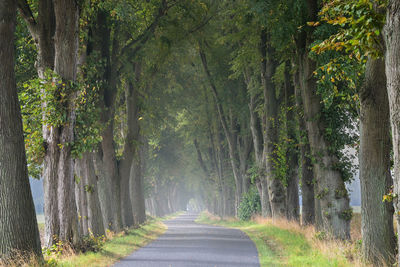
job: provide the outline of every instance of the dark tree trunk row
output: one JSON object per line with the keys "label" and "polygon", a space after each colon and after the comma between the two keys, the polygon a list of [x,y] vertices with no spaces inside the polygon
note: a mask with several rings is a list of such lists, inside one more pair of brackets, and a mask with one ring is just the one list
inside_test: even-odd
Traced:
{"label": "dark tree trunk row", "polygon": [[16,256],[18,257],[17,253],[28,254],[32,253],[41,259],[41,248],[38,229],[35,212],[29,181],[26,160],[21,113],[17,93],[14,69],[14,35],[16,24],[16,2],[12,0],[0,0],[0,61],[2,65],[0,68],[0,204],[0,262]]}

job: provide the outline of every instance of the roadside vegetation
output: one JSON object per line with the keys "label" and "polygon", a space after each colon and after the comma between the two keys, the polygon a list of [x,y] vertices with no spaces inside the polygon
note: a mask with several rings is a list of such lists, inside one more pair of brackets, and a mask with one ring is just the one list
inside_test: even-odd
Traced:
{"label": "roadside vegetation", "polygon": [[[354,266],[370,266],[362,262],[360,242],[356,241],[340,241],[333,239],[329,239],[324,232],[317,231],[314,226],[301,227],[299,223],[282,219],[267,219],[260,216],[253,216],[251,220],[243,221],[233,218],[226,218],[222,219],[205,211],[197,220],[198,223],[202,223],[234,228],[244,231],[253,241],[257,247],[261,267],[272,266],[291,266],[295,267],[312,266],[320,267],[327,266],[347,267]],[[352,224],[352,229],[360,229],[360,220],[356,219]],[[359,237],[360,233],[355,232],[354,235]],[[360,218],[359,214],[354,217]]]}
{"label": "roadside vegetation", "polygon": [[76,254],[72,252],[70,255],[64,254],[59,258],[55,255],[49,257],[48,262],[57,266],[71,267],[74,266],[93,266],[102,267],[109,266],[121,259],[129,255],[141,247],[146,245],[165,232],[167,228],[162,222],[160,218],[148,220],[148,222],[136,229],[132,229],[115,234],[114,236],[110,235],[110,238],[102,244],[98,251],[88,251],[90,252]]}
{"label": "roadside vegetation", "polygon": [[[84,239],[86,247],[76,251],[69,246],[61,243],[56,244],[51,248],[43,250],[44,262],[39,263],[33,255],[30,257],[16,257],[14,261],[2,265],[0,262],[0,267],[28,266],[53,267],[91,266],[96,267],[109,266],[132,253],[138,249],[148,244],[166,231],[167,227],[162,221],[176,217],[180,213],[177,213],[160,218],[148,217],[146,223],[136,228],[127,229],[118,233],[107,232],[106,236],[97,237],[91,236]],[[39,231],[43,231],[44,225],[39,223]]]}

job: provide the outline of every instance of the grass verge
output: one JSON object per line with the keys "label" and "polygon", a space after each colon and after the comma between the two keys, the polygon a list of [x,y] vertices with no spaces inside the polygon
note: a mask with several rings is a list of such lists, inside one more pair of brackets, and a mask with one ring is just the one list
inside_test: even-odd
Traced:
{"label": "grass verge", "polygon": [[[291,266],[295,267],[312,266],[319,266],[317,267],[330,266],[346,267],[349,266],[365,266],[359,261],[357,256],[354,256],[353,246],[344,242],[324,240],[318,240],[315,236],[316,232],[310,227],[306,228],[302,228],[296,223],[282,220],[278,221],[267,220],[260,218],[250,221],[240,221],[233,219],[228,219],[222,220],[207,213],[203,213],[196,222],[200,223],[204,223],[240,229],[245,232],[256,245],[259,255],[260,264],[262,267],[267,266]],[[349,259],[349,254],[352,254],[351,259]]]}
{"label": "grass verge", "polygon": [[112,238],[106,241],[106,242],[100,251],[96,252],[90,252],[78,254],[73,254],[69,256],[64,255],[59,258],[56,258],[52,265],[65,267],[76,266],[92,266],[94,267],[109,266],[121,259],[129,255],[138,249],[148,244],[162,234],[167,230],[167,226],[163,224],[162,220],[170,219],[180,214],[174,214],[167,217],[151,219],[137,229],[133,229],[117,234]]}

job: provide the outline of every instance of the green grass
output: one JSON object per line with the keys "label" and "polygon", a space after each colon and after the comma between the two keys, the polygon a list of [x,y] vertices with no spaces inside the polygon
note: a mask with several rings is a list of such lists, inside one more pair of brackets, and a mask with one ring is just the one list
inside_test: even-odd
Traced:
{"label": "green grass", "polygon": [[178,214],[151,220],[137,229],[131,229],[124,235],[116,236],[105,243],[102,249],[98,252],[89,252],[68,257],[57,259],[55,265],[68,267],[73,266],[109,266],[140,248],[148,244],[166,231],[167,226],[161,222],[163,220],[172,218]]}
{"label": "green grass", "polygon": [[307,240],[302,234],[297,232],[279,228],[279,227],[267,224],[260,224],[250,221],[232,221],[216,220],[210,219],[206,214],[202,214],[197,221],[198,222],[240,229],[246,233],[254,242],[258,250],[260,263],[262,267],[267,266],[291,266],[295,267],[312,266],[320,267],[329,266],[353,266],[343,256],[339,255],[335,258],[329,257],[311,246]]}

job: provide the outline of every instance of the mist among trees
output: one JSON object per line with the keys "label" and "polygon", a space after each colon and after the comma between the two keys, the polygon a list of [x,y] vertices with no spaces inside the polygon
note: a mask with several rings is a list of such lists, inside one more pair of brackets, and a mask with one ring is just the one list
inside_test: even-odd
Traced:
{"label": "mist among trees", "polygon": [[[147,214],[162,216],[181,210],[207,211],[222,217],[251,218],[254,212],[272,218],[283,218],[304,225],[313,225],[333,239],[349,240],[353,212],[347,187],[358,171],[361,184],[362,258],[376,266],[398,264],[398,242],[394,231],[393,220],[398,224],[400,179],[399,143],[400,17],[398,1],[304,0],[238,0],[234,1],[182,0],[85,0],[0,0],[0,260],[13,259],[15,251],[43,256],[41,246],[48,247],[61,242],[79,249],[87,236],[101,236],[110,231],[117,232],[144,224]],[[41,244],[28,176],[43,180],[45,225]]]}

